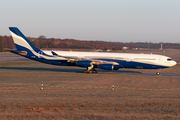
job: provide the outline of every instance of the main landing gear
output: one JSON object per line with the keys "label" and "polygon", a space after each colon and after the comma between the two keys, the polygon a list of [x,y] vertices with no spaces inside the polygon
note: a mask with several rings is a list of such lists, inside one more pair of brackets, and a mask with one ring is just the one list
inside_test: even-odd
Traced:
{"label": "main landing gear", "polygon": [[84,72],[85,73],[97,73],[97,72],[94,67],[93,64],[91,67],[87,67],[86,71],[85,69]]}
{"label": "main landing gear", "polygon": [[84,70],[84,73],[97,73],[97,71],[95,70],[91,70],[87,71],[89,70]]}

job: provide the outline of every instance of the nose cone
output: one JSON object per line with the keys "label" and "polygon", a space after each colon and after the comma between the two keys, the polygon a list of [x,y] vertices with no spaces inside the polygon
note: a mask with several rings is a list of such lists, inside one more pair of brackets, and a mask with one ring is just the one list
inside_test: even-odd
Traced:
{"label": "nose cone", "polygon": [[175,66],[177,64],[176,61],[172,61],[172,66]]}

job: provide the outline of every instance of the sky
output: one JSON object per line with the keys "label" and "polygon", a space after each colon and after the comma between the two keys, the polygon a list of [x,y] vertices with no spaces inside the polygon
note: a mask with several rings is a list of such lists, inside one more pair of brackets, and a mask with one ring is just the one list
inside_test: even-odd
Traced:
{"label": "sky", "polygon": [[1,0],[0,5],[0,35],[10,35],[8,27],[17,27],[23,32],[25,36],[30,37],[34,37],[36,38],[43,34],[47,38],[56,38],[65,39],[65,38],[81,40],[95,40],[115,42],[148,42],[157,43],[161,42],[176,43],[180,43],[180,0]]}

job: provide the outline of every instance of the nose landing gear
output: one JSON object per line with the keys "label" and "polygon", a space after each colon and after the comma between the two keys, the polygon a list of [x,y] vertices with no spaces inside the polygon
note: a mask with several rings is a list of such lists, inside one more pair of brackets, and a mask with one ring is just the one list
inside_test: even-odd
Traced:
{"label": "nose landing gear", "polygon": [[160,75],[160,69],[157,69],[159,70],[155,73],[158,75]]}
{"label": "nose landing gear", "polygon": [[156,72],[157,75],[160,75],[160,72]]}

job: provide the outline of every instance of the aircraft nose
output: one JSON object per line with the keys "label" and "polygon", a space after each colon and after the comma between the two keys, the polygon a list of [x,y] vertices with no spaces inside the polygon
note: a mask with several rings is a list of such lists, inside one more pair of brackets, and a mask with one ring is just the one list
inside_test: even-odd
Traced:
{"label": "aircraft nose", "polygon": [[178,63],[176,61],[173,61],[172,66],[174,66]]}

